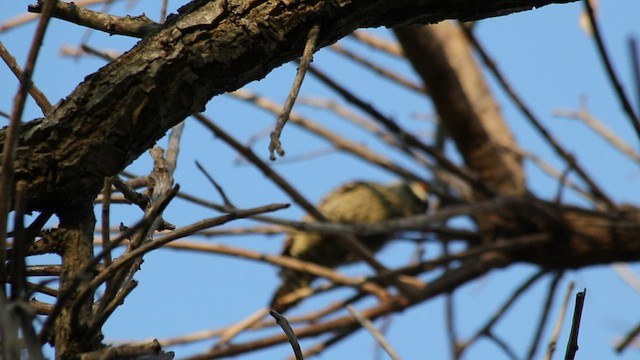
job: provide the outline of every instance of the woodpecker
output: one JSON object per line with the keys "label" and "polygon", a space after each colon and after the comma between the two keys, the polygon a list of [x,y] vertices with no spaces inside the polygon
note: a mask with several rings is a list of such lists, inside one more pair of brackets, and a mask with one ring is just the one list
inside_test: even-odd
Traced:
{"label": "woodpecker", "polygon": [[[385,185],[372,182],[357,181],[348,183],[334,190],[324,197],[318,206],[318,210],[331,222],[349,224],[372,224],[396,218],[400,218],[424,213],[428,206],[428,193],[426,184],[418,181],[400,182],[395,182]],[[289,235],[286,241],[282,255],[287,256],[332,268],[358,260],[347,250],[336,241],[335,235],[325,235],[317,233],[303,232],[294,232]],[[270,304],[271,308],[282,313],[296,303],[282,303],[282,298],[302,288],[308,287],[315,278],[312,274],[284,268],[279,273],[282,283],[276,292]],[[358,237],[359,240],[373,252],[380,250],[387,242],[393,238],[393,233]],[[307,222],[315,221],[312,217],[308,215],[302,219]]]}

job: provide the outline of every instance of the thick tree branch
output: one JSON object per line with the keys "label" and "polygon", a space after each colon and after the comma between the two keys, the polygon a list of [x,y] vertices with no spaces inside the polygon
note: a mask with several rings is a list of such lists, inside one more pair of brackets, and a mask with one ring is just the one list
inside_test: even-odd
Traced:
{"label": "thick tree branch", "polygon": [[[572,0],[486,1],[459,0],[443,2],[421,1],[346,0],[338,1],[253,1],[239,0],[216,1],[196,0],[180,9],[179,14],[171,16],[158,32],[144,39],[130,51],[89,77],[51,111],[46,118],[25,125],[16,162],[16,177],[29,180],[30,205],[33,209],[56,208],[58,204],[74,199],[69,194],[89,196],[99,193],[103,177],[115,175],[147,149],[169,129],[192,113],[203,110],[207,101],[217,94],[236,89],[253,80],[264,77],[274,68],[301,55],[308,31],[315,22],[323,25],[318,42],[319,48],[332,43],[361,27],[390,26],[412,22],[428,23],[450,18],[466,20],[501,15],[554,3],[566,3]],[[5,132],[1,132],[0,140],[4,141]]]}
{"label": "thick tree branch", "polygon": [[[488,184],[503,193],[515,195],[525,193],[524,172],[520,161],[514,153],[505,151],[505,149],[515,148],[515,141],[479,68],[472,56],[470,45],[461,29],[450,21],[431,26],[403,26],[395,28],[395,33],[403,47],[405,53],[426,85],[440,118],[464,159],[467,166],[475,172]],[[484,194],[477,192],[476,196],[481,198]]]}

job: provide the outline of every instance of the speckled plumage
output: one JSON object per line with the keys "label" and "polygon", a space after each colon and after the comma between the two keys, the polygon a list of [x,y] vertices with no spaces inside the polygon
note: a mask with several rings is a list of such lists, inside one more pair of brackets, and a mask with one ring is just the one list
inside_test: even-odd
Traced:
{"label": "speckled plumage", "polygon": [[[318,206],[318,210],[324,214],[330,221],[338,223],[348,223],[371,224],[395,218],[406,217],[424,212],[427,207],[426,190],[423,184],[414,183],[394,183],[386,185],[369,182],[351,182],[336,189],[325,196]],[[340,245],[336,243],[335,236],[313,233],[297,232],[289,235],[285,243],[283,255],[333,268],[356,260]],[[310,274],[284,268],[280,273],[282,284],[277,291],[271,303],[272,308],[281,312],[289,308],[293,304],[284,305],[279,303],[280,298],[303,287],[307,287],[315,277]],[[384,234],[358,238],[361,242],[374,252],[379,250],[392,238],[394,234]],[[304,216],[303,221],[314,221],[310,216]]]}

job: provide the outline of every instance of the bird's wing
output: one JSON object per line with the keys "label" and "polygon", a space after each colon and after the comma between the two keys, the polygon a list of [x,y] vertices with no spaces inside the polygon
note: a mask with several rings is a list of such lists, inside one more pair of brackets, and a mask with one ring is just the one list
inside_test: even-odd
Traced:
{"label": "bird's wing", "polygon": [[[338,222],[344,222],[344,217],[347,212],[353,212],[353,206],[347,204],[341,199],[348,198],[352,198],[358,194],[361,190],[362,182],[350,182],[335,189],[324,197],[317,206],[318,210],[331,221]],[[284,245],[282,255],[289,256],[294,256],[297,254],[292,254],[293,243],[301,236],[309,236],[299,232],[294,232],[287,236]],[[310,215],[305,215],[302,220],[305,222],[312,222],[316,220]],[[339,209],[343,206],[349,207],[347,209]],[[338,214],[334,213],[337,209]]]}
{"label": "bird's wing", "polygon": [[376,183],[360,182],[353,182],[341,187],[326,196],[318,206],[319,210],[333,222],[352,223],[361,223],[365,224],[376,223],[394,217],[398,216],[399,199],[384,186]]}

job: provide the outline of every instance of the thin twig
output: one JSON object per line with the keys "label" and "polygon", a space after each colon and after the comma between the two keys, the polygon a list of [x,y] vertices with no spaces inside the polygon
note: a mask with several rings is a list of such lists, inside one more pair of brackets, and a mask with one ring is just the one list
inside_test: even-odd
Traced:
{"label": "thin twig", "polygon": [[584,198],[592,201],[596,198],[590,193],[584,189],[578,184],[565,176],[565,172],[561,172],[544,159],[536,154],[520,148],[505,148],[506,151],[510,151],[523,158],[530,161],[537,166],[545,173],[549,176],[563,183],[563,185],[571,189]]}
{"label": "thin twig", "polygon": [[503,350],[508,357],[513,360],[518,360],[518,357],[514,350],[510,347],[508,343],[501,338],[489,331],[485,336],[494,342],[499,348]]}
{"label": "thin twig", "polygon": [[356,52],[351,51],[339,44],[333,44],[328,48],[341,54],[357,63],[365,68],[369,69],[382,77],[394,82],[399,85],[422,95],[427,94],[427,92],[424,86],[418,84],[388,69],[376,64],[368,59],[355,53]]}
{"label": "thin twig", "polygon": [[636,274],[628,263],[615,263],[611,265],[612,270],[628,285],[637,292],[640,293],[640,279],[637,273]]}
{"label": "thin twig", "polygon": [[634,161],[640,164],[640,155],[636,150],[599,120],[590,113],[584,104],[580,110],[574,111],[558,109],[553,112],[555,116],[578,120],[584,123],[614,147]]}
{"label": "thin twig", "polygon": [[620,341],[616,344],[615,349],[617,353],[621,353],[622,351],[626,349],[626,348],[640,333],[640,323],[638,323],[632,330],[628,332],[626,336]]}
{"label": "thin twig", "polygon": [[[308,348],[304,351],[304,355],[308,358],[319,354],[325,351],[332,346],[337,344],[359,329],[360,329],[360,326],[353,326],[341,329],[328,339],[324,340],[313,346]],[[290,358],[286,360],[294,360]]]}
{"label": "thin twig", "polygon": [[[445,298],[445,325],[452,359],[459,359],[461,354],[459,350],[458,341],[455,324],[455,310],[454,291],[446,293]],[[443,256],[447,257],[451,256],[449,245],[449,241],[443,240],[441,243],[443,251]],[[444,266],[445,271],[451,270],[451,263],[447,262]]]}
{"label": "thin twig", "polygon": [[[381,321],[381,323],[379,327],[379,332],[383,334],[383,335],[388,333],[393,322],[393,316],[385,316]],[[376,347],[373,356],[373,360],[380,360],[384,355],[383,351],[385,351],[380,347]]]}
{"label": "thin twig", "polygon": [[[143,15],[134,17],[130,16],[118,16],[107,14],[77,6],[76,4],[59,1],[54,1],[53,16],[54,17],[85,27],[105,32],[111,35],[117,34],[139,38],[145,37],[158,30],[162,26]],[[45,13],[40,1],[38,3],[28,6],[28,11],[36,13]]]}
{"label": "thin twig", "polygon": [[14,222],[14,235],[13,250],[11,256],[10,270],[11,276],[11,300],[15,301],[24,298],[26,291],[27,274],[26,271],[26,259],[30,243],[27,241],[27,237],[25,233],[24,221],[25,213],[27,210],[27,180],[18,180],[16,184]]}
{"label": "thin twig", "polygon": [[398,354],[384,336],[374,327],[372,323],[351,305],[347,305],[346,308],[356,319],[374,338],[378,343],[382,349],[384,349],[392,360],[401,360]]}
{"label": "thin twig", "polygon": [[[11,55],[2,42],[0,42],[0,56],[7,66],[13,73],[16,77],[19,80],[24,78],[24,74],[21,69],[15,58]],[[31,96],[36,102],[44,115],[53,107],[42,91],[32,83],[28,91]]]}
{"label": "thin twig", "polygon": [[[55,282],[58,280],[51,279],[50,280],[46,280],[37,284],[31,283],[27,283],[27,285],[32,291],[28,294],[30,295],[37,292],[43,294],[57,298],[58,298],[60,293],[58,289],[54,289],[50,287],[45,286],[44,284],[48,282]],[[60,274],[60,271],[59,270],[57,276],[61,275]]]}
{"label": "thin twig", "polygon": [[[25,301],[27,293],[26,259],[29,245],[26,241],[24,222],[24,218],[26,209],[27,189],[27,184],[26,180],[18,180],[16,186],[14,222],[14,236],[13,251],[11,255],[11,262],[8,267],[11,275],[11,293],[10,302],[6,305],[1,307],[0,322],[6,323],[0,326],[0,332],[2,332],[2,347],[7,351],[1,351],[5,357],[10,358],[19,354],[22,346],[20,340],[24,340],[25,334],[31,334],[35,332],[32,321],[33,313]],[[29,338],[29,351],[33,347]],[[2,263],[0,266],[6,266]]]}
{"label": "thin twig", "polygon": [[43,348],[42,344],[39,340],[37,333],[34,327],[35,314],[31,308],[31,304],[28,305],[22,301],[21,306],[22,311],[20,313],[22,336],[24,341],[28,359],[33,360],[45,360],[42,349]]}
{"label": "thin twig", "polygon": [[540,270],[530,277],[517,288],[513,292],[504,304],[497,309],[493,315],[480,330],[463,344],[460,345],[459,352],[461,353],[478,340],[482,336],[489,336],[493,327],[522,294],[528,289],[538,280],[548,272],[545,270]]}
{"label": "thin twig", "polygon": [[[434,259],[424,261],[417,264],[412,264],[393,270],[389,275],[405,274],[414,275],[421,273],[425,271],[430,271],[449,262],[466,260],[476,258],[483,254],[493,252],[506,252],[538,246],[543,244],[552,240],[552,237],[545,233],[532,234],[509,238],[499,240],[490,244],[481,246],[476,246],[452,255],[439,257]],[[377,279],[377,276],[371,279]]]}
{"label": "thin twig", "polygon": [[[330,142],[337,148],[355,155],[372,164],[394,173],[403,178],[411,179],[423,182],[428,184],[429,183],[425,178],[418,175],[412,170],[399,165],[390,159],[371,150],[364,146],[346,138],[341,135],[330,130],[311,120],[293,113],[290,116],[290,121],[302,127],[312,133]],[[238,98],[252,103],[261,108],[273,113],[279,113],[280,107],[269,99],[255,94],[245,89],[234,91],[231,95]]]}
{"label": "thin twig", "polygon": [[114,60],[121,55],[122,55],[122,51],[118,50],[101,50],[97,49],[85,44],[81,44],[80,49],[73,52],[71,51],[68,46],[61,49],[61,55],[65,55],[67,53],[71,53],[71,55],[79,56],[84,53],[95,56],[105,61],[109,62]]}
{"label": "thin twig", "polygon": [[595,40],[598,50],[600,56],[610,81],[623,108],[636,133],[639,140],[640,138],[640,120],[634,110],[630,102],[620,81],[617,76],[605,47],[603,39],[600,32],[598,24],[595,17],[593,8],[589,0],[584,0],[585,8],[590,22],[594,40]]}
{"label": "thin twig", "polygon": [[529,349],[527,359],[533,360],[539,343],[542,337],[542,334],[551,311],[552,302],[555,297],[555,294],[563,274],[560,270],[554,277],[551,282],[550,282],[546,299],[544,305],[541,310],[541,315]]}
{"label": "thin twig", "polygon": [[567,179],[572,169],[569,167],[562,172],[560,177],[559,177],[557,185],[557,189],[553,202],[559,206],[562,204],[562,197],[564,193],[564,191],[566,187]]}
{"label": "thin twig", "polygon": [[196,166],[203,174],[207,179],[214,187],[218,193],[221,197],[224,203],[224,205],[232,209],[236,208],[235,207],[231,202],[222,188],[217,182],[204,168],[197,160],[195,162]]}
{"label": "thin twig", "polygon": [[134,280],[132,280],[123,285],[122,289],[116,292],[114,297],[110,299],[102,309],[98,312],[93,315],[92,322],[87,332],[90,333],[98,333],[105,323],[113,313],[116,309],[116,308],[124,303],[125,299],[137,286],[138,282]]}
{"label": "thin twig", "polygon": [[[102,196],[103,194],[102,205],[101,217],[102,229],[102,242],[104,255],[104,266],[107,267],[111,264],[112,260],[111,252],[108,250],[110,247],[110,231],[109,233],[110,217],[111,195],[112,182],[110,177],[104,178]],[[107,287],[109,287],[109,282],[108,280]]]}
{"label": "thin twig", "polygon": [[547,349],[544,358],[546,360],[551,360],[554,352],[557,346],[557,341],[560,335],[560,333],[565,316],[568,305],[575,284],[572,280],[568,285],[566,293],[560,309],[560,312],[552,333],[552,335],[547,346]]}
{"label": "thin twig", "polygon": [[289,323],[286,318],[275,310],[271,310],[270,315],[275,318],[277,324],[282,328],[288,339],[293,349],[295,356],[296,360],[303,360],[304,358],[295,334]]}
{"label": "thin twig", "polygon": [[327,110],[369,132],[377,137],[390,146],[395,149],[401,149],[405,154],[409,156],[419,164],[424,167],[430,169],[434,168],[430,161],[413,149],[408,146],[397,137],[385,131],[379,126],[371,121],[357,114],[345,106],[340,105],[338,102],[332,99],[325,99],[310,97],[300,98],[298,103],[307,105]]}
{"label": "thin twig", "polygon": [[636,92],[636,105],[638,108],[638,113],[640,113],[640,56],[636,36],[631,36],[628,42],[631,61],[632,67],[632,77]]}
{"label": "thin twig", "polygon": [[162,0],[162,3],[160,11],[160,16],[159,23],[164,23],[167,15],[168,0]]}
{"label": "thin twig", "polygon": [[220,229],[216,229],[204,230],[197,232],[197,235],[207,237],[226,235],[224,236],[233,235],[260,234],[267,235],[271,235],[282,234],[290,231],[290,228],[282,226],[273,226],[265,225],[261,226],[245,227],[240,227]]}
{"label": "thin twig", "polygon": [[2,333],[2,338],[3,346],[0,350],[0,356],[4,359],[16,359],[27,358],[37,360],[44,360],[41,349],[42,345],[38,340],[33,325],[34,311],[30,304],[21,299],[5,303],[6,299],[0,297],[0,330]]}
{"label": "thin twig", "polygon": [[[16,149],[18,144],[21,125],[21,121],[27,97],[32,84],[32,76],[35,69],[35,64],[39,54],[47,27],[51,17],[52,9],[58,1],[50,0],[45,3],[41,17],[35,32],[20,82],[20,86],[13,100],[12,111],[3,146],[2,153],[2,162],[0,166],[0,266],[4,267],[6,257],[5,253],[6,245],[8,215],[13,192],[14,169],[16,154]],[[0,281],[4,282],[7,271],[0,271]],[[5,296],[4,287],[0,287],[0,298]]]}
{"label": "thin twig", "polygon": [[282,111],[278,117],[274,130],[270,133],[270,142],[269,146],[270,160],[276,161],[275,152],[280,156],[284,156],[284,151],[281,146],[280,137],[285,125],[288,120],[293,106],[300,90],[301,86],[310,64],[313,58],[313,54],[316,50],[317,42],[319,36],[321,25],[318,23],[313,25],[308,34],[302,58],[299,63],[298,70],[291,89],[283,107]]}
{"label": "thin twig", "polygon": [[573,360],[578,349],[578,338],[581,319],[584,303],[586,295],[586,288],[582,291],[577,293],[576,295],[574,312],[572,320],[572,324],[569,339],[567,344],[567,348],[565,356],[565,360]]}
{"label": "thin twig", "polygon": [[[112,183],[115,188],[122,193],[125,198],[132,203],[137,205],[140,209],[144,210],[147,206],[149,201],[148,197],[139,193],[133,188],[123,181],[118,177],[116,176],[112,178]],[[148,186],[149,178],[145,176],[145,185]]]}
{"label": "thin twig", "polygon": [[372,35],[371,33],[364,30],[358,30],[353,32],[350,36],[360,42],[372,48],[383,52],[389,55],[406,60],[402,47],[396,43],[388,41],[376,36]]}
{"label": "thin twig", "polygon": [[280,159],[275,165],[279,165],[292,164],[304,161],[308,161],[314,159],[323,157],[329,155],[334,154],[340,150],[335,147],[330,146],[328,147],[322,148],[299,154]]}
{"label": "thin twig", "polygon": [[[36,20],[39,19],[40,15],[32,13],[21,13],[16,16],[0,24],[0,33],[10,30]],[[73,2],[78,6],[88,6],[102,3],[111,2],[114,0],[78,0]]]}
{"label": "thin twig", "polygon": [[270,313],[270,309],[266,307],[261,309],[260,309],[239,322],[228,327],[221,333],[219,338],[214,347],[224,346],[226,344],[243,331],[252,328],[262,320],[266,315]]}

